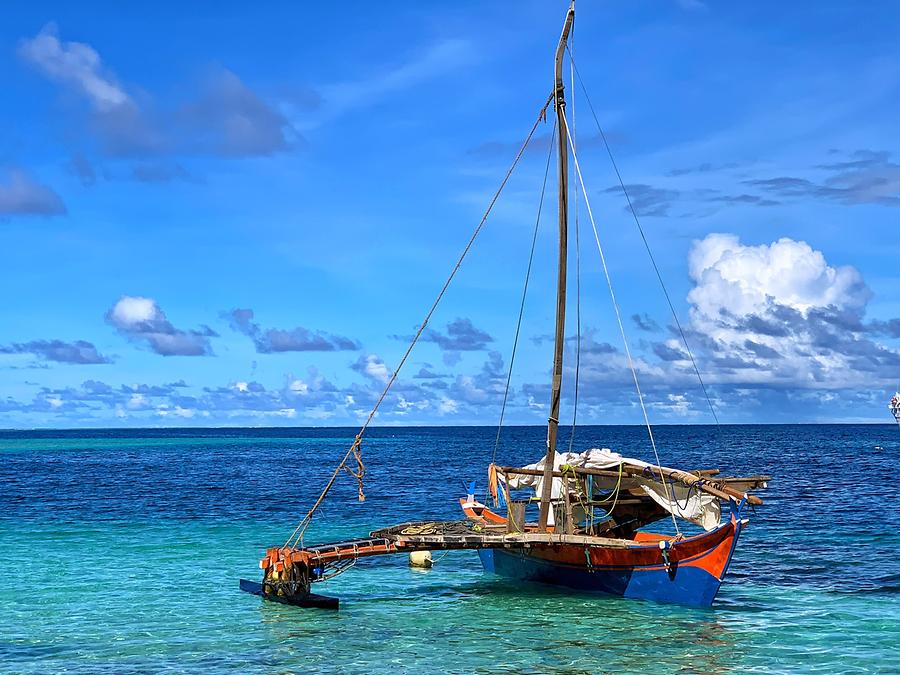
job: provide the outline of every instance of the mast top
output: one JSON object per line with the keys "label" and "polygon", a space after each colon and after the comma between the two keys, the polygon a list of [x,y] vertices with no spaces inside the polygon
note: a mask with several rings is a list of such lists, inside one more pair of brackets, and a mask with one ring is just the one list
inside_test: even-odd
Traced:
{"label": "mast top", "polygon": [[560,104],[565,105],[563,94],[563,74],[562,70],[563,62],[563,57],[574,20],[575,10],[575,0],[571,0],[566,16],[561,36],[557,48],[555,56],[555,80],[556,102],[558,106]]}

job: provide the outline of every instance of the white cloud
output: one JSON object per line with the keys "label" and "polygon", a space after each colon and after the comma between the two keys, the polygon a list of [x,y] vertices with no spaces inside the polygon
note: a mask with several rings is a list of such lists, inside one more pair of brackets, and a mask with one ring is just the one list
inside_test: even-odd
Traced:
{"label": "white cloud", "polygon": [[438,413],[443,416],[444,415],[456,413],[458,409],[458,404],[455,400],[448,398],[450,397],[442,396],[438,405]]}
{"label": "white cloud", "polygon": [[[47,24],[36,37],[21,41],[18,48],[20,58],[50,80],[75,93],[91,105],[85,132],[97,138],[104,153],[113,157],[157,157],[163,155],[209,155],[229,157],[265,156],[294,147],[303,141],[277,108],[261,98],[235,74],[223,68],[213,69],[203,81],[190,87],[196,92],[189,100],[173,105],[160,104],[147,92],[134,99],[104,64],[98,52],[90,44],[60,41],[55,24]],[[148,178],[156,180],[182,176],[184,171],[156,168]],[[147,165],[138,165],[131,172],[140,180],[147,179]]]}
{"label": "white cloud", "polygon": [[127,407],[131,409],[144,409],[148,406],[149,402],[148,398],[144,394],[140,393],[133,393],[128,400]]}
{"label": "white cloud", "polygon": [[[185,408],[177,405],[173,408],[169,408],[168,405],[161,405],[157,411],[157,414],[162,417],[171,417],[171,416],[189,419],[195,417],[197,411],[190,408]],[[204,415],[208,417],[208,412]]]}
{"label": "white cloud", "polygon": [[290,382],[289,388],[291,392],[301,395],[307,395],[309,392],[309,385],[305,382],[299,379],[297,379]]}
{"label": "white cloud", "polygon": [[125,295],[121,297],[106,314],[106,320],[121,333],[134,341],[145,341],[155,353],[165,356],[181,355],[186,356],[199,356],[211,354],[210,338],[218,335],[206,325],[200,329],[184,330],[174,327],[155,300],[146,297]]}
{"label": "white cloud", "polygon": [[[754,246],[742,244],[735,234],[712,234],[694,244],[689,256],[689,273],[696,285],[689,293],[691,327],[700,339],[701,363],[720,381],[812,388],[847,386],[896,371],[900,353],[872,340],[873,325],[864,323],[864,315],[871,293],[856,268],[830,266],[822,252],[801,241],[783,238],[771,243]],[[686,371],[685,361],[677,357],[680,345],[670,340],[656,345],[656,354]]]}
{"label": "white cloud", "polygon": [[74,89],[86,97],[98,111],[108,111],[130,103],[130,98],[111,74],[105,72],[99,55],[90,45],[76,42],[60,42],[55,24],[46,25],[37,36],[29,40],[22,40],[17,51],[21,57],[39,69],[50,78]]}
{"label": "white cloud", "polygon": [[794,308],[805,315],[810,308],[832,306],[840,309],[864,307],[871,295],[854,267],[835,268],[828,265],[822,253],[813,249],[805,242],[783,238],[769,245],[747,246],[742,244],[735,234],[711,234],[695,243],[689,255],[689,272],[696,285],[687,296],[692,305],[692,317],[702,323],[718,321],[722,311],[737,315],[758,314],[767,310],[773,303]]}
{"label": "white cloud", "polygon": [[382,359],[378,355],[371,354],[364,357],[361,356],[353,366],[353,368],[367,377],[386,384],[390,379],[392,374]]}
{"label": "white cloud", "polygon": [[110,318],[117,325],[123,327],[130,327],[142,323],[156,320],[163,316],[155,300],[139,296],[124,296],[116,302],[110,312]]}

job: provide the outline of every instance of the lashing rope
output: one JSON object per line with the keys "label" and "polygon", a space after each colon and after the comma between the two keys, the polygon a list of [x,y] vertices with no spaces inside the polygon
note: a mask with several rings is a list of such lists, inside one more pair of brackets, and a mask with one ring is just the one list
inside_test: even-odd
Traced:
{"label": "lashing rope", "polygon": [[718,431],[720,432],[720,423],[714,406],[700,372],[684,331],[653,254],[646,236],[612,152],[589,96],[586,87],[575,62],[573,52],[569,51],[570,63],[572,69],[576,75],[606,150],[628,206],[656,275],[672,316],[688,355],[704,396],[716,425]]}
{"label": "lashing rope", "polygon": [[[574,186],[573,197],[573,208],[575,224],[576,272],[576,345],[574,395],[572,423],[568,449],[569,454],[573,452],[575,438],[579,396],[581,349],[581,331],[582,325],[580,300],[581,296],[580,233],[578,203],[578,182]],[[576,140],[577,134],[574,79],[574,62],[570,57],[570,85],[572,93],[571,99],[572,133],[571,137],[573,145],[577,145]],[[574,51],[575,23],[574,19],[567,48],[571,49],[570,56]]]}
{"label": "lashing rope", "polygon": [[[575,148],[570,137],[569,142],[577,175],[581,186],[587,212],[589,216],[607,284],[624,348],[628,365],[632,375],[638,399],[643,415],[649,438],[660,473],[662,475],[662,467],[645,403],[643,397],[620,312],[603,250],[599,238],[598,230],[595,221]],[[674,514],[670,512],[673,524],[677,533],[682,534]],[[671,501],[667,483],[663,481],[664,490],[667,500]],[[564,115],[562,119],[568,133],[568,124]]]}

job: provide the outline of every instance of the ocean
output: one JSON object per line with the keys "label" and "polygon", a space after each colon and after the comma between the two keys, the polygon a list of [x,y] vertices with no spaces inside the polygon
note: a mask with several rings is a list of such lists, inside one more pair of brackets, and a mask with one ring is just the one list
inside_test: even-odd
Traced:
{"label": "ocean", "polygon": [[[238,590],[238,578],[259,579],[258,561],[267,546],[283,544],[352,440],[356,429],[189,429],[42,431],[0,431],[0,666],[2,672],[443,672],[586,673],[609,672],[900,672],[900,474],[900,428],[888,425],[801,425],[795,426],[659,426],[656,430],[662,463],[685,468],[718,468],[731,475],[768,474],[774,476],[739,543],[731,569],[712,608],[701,610],[514,584],[483,573],[475,552],[450,552],[429,571],[409,569],[404,555],[369,559],[315,590],[342,599],[338,613],[269,604]],[[366,503],[358,503],[352,478],[343,476],[306,537],[306,543],[363,535],[373,529],[411,519],[458,519],[458,500],[471,478],[483,485],[497,430],[487,427],[371,428],[362,446],[368,474]],[[574,448],[609,447],[624,454],[652,459],[641,427],[594,426],[578,428]],[[538,427],[505,428],[497,458],[502,463],[530,463],[542,456],[545,430]]]}

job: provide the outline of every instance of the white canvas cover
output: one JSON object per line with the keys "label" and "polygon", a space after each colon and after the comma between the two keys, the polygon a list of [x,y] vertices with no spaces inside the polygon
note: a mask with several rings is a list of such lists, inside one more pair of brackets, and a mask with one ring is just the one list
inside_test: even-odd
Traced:
{"label": "white canvas cover", "polygon": [[[656,480],[637,478],[642,490],[668,512],[701,526],[707,531],[713,529],[720,524],[721,514],[719,500],[714,497],[682,485],[668,485],[668,499],[666,495],[666,488]],[[560,471],[562,466],[567,465],[583,468],[603,470],[617,470],[622,463],[643,468],[652,468],[656,466],[640,460],[621,456],[607,448],[599,449],[594,448],[581,453],[555,453],[553,471]],[[517,475],[509,479],[508,486],[513,489],[533,488],[537,497],[541,495],[543,479],[541,476],[525,475]],[[558,499],[562,493],[562,479],[552,478],[551,499]],[[546,458],[527,466],[524,468],[543,470]]]}

